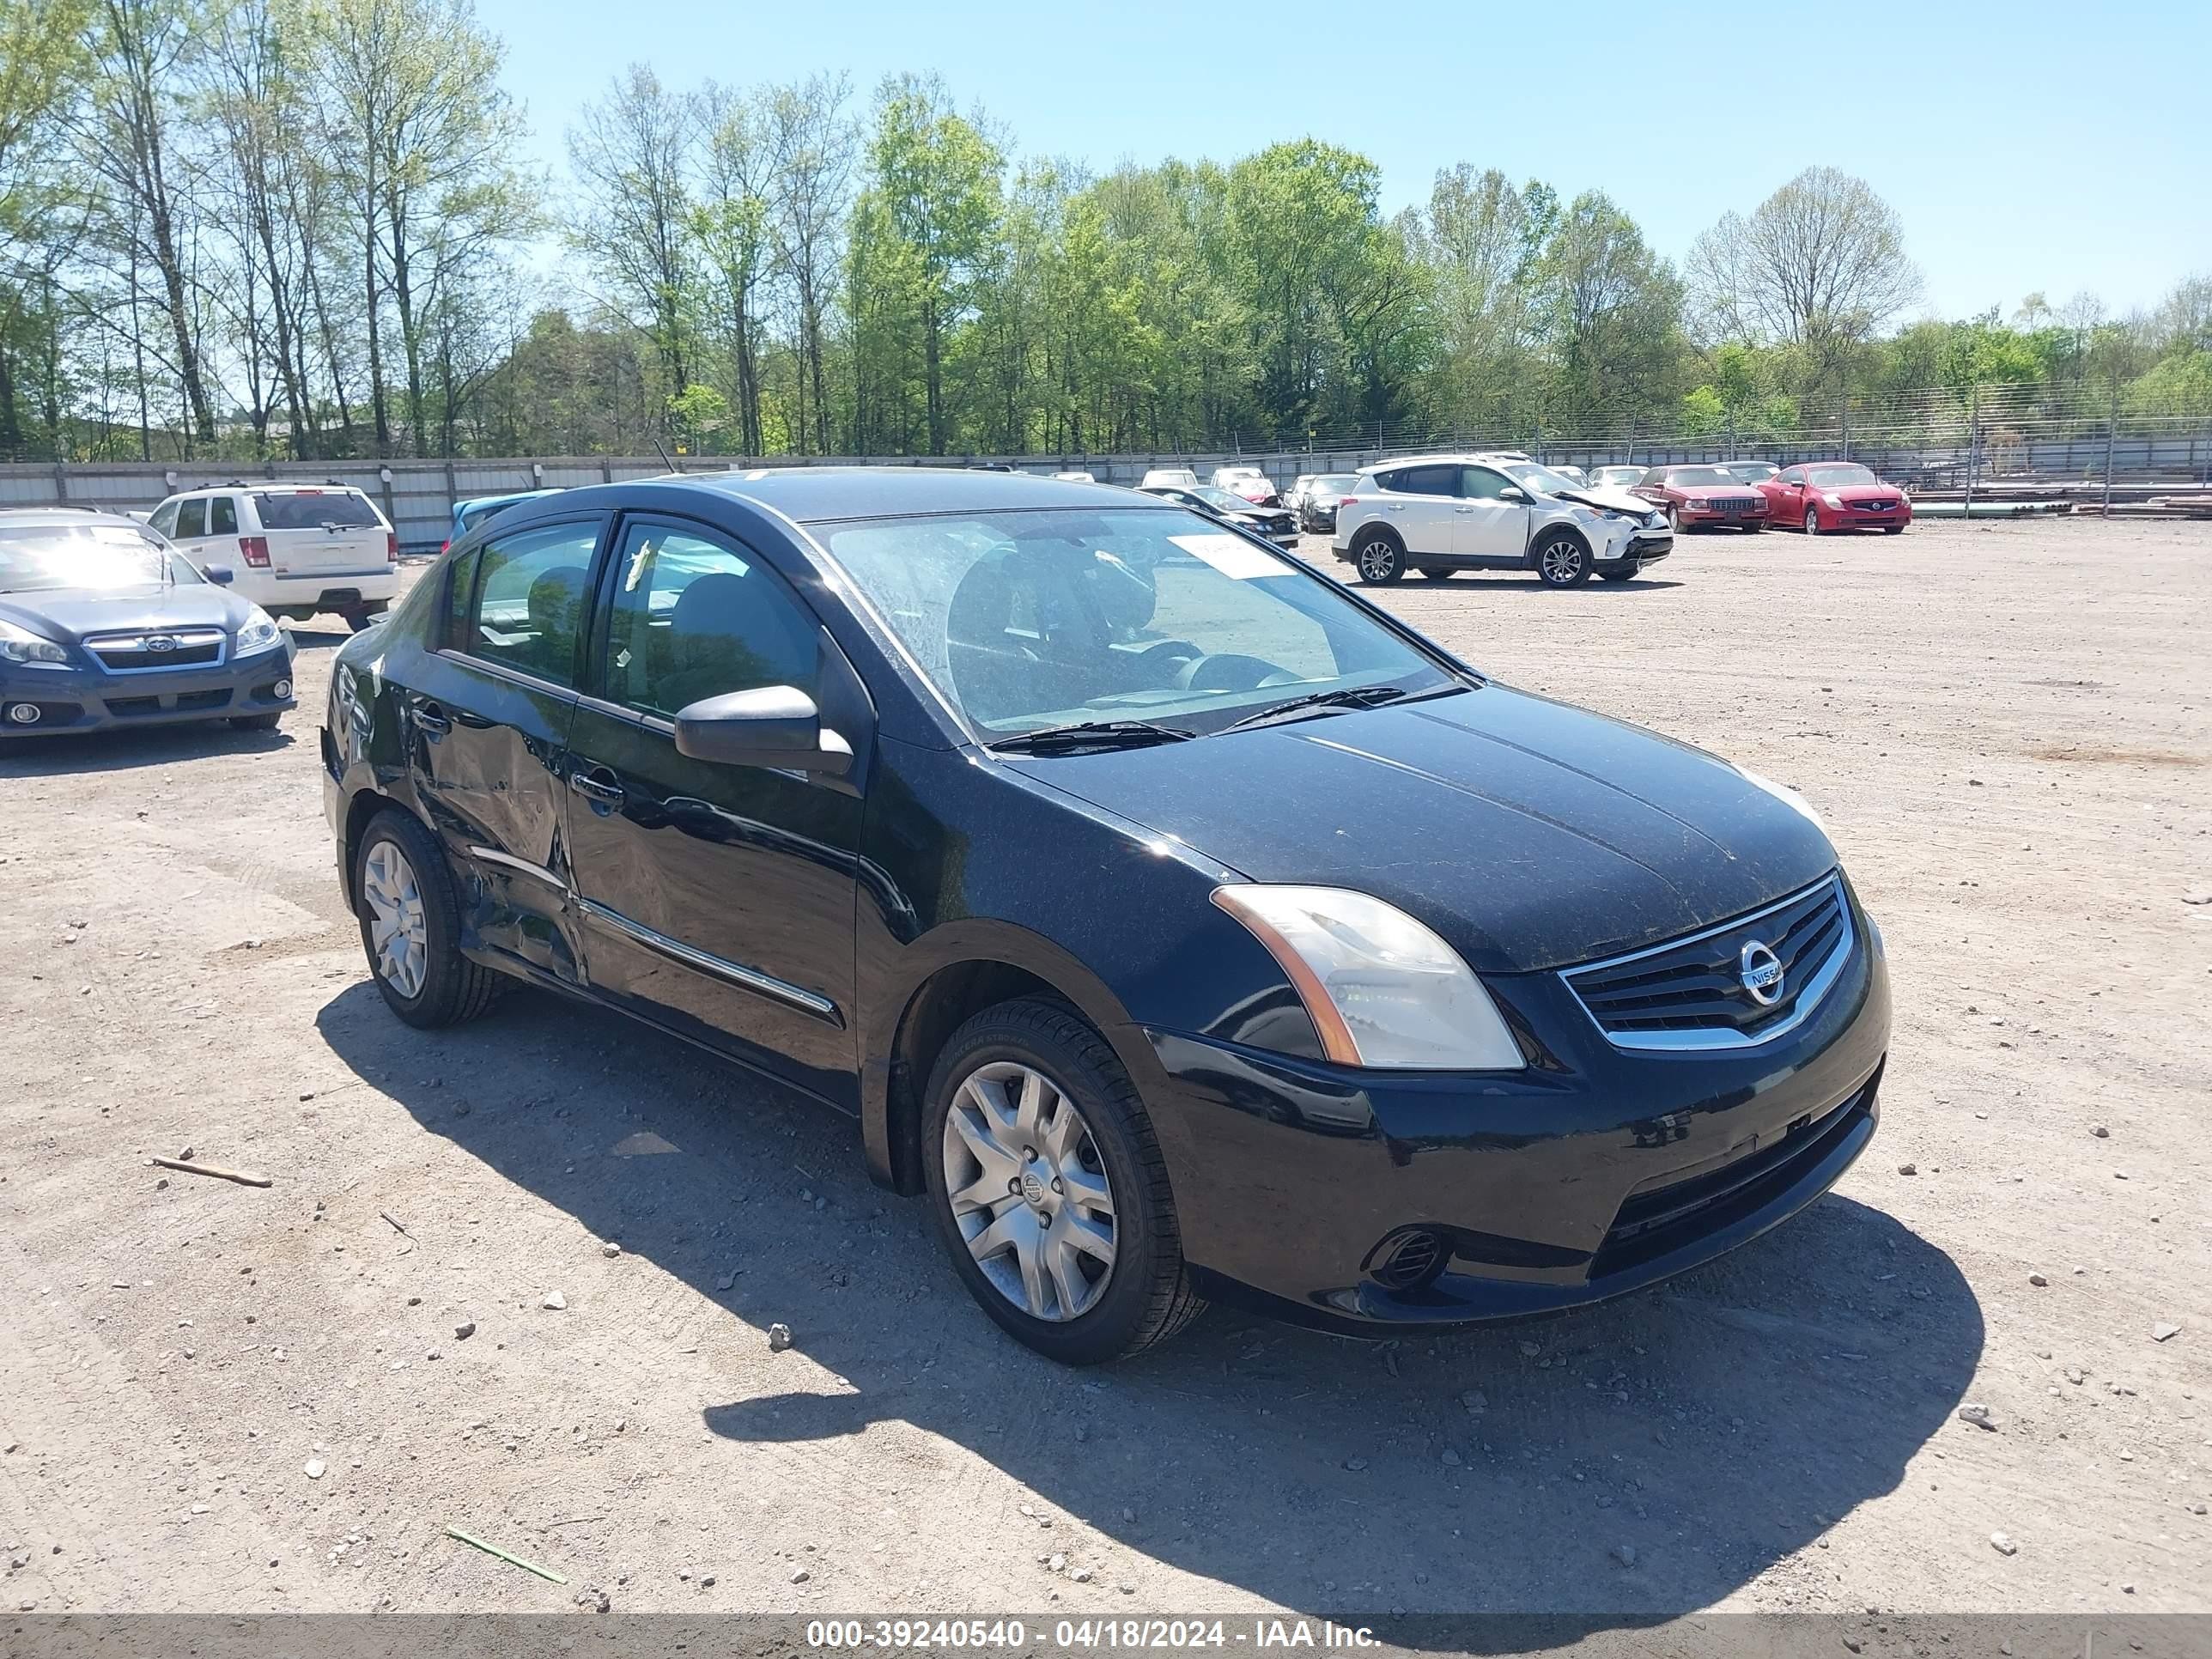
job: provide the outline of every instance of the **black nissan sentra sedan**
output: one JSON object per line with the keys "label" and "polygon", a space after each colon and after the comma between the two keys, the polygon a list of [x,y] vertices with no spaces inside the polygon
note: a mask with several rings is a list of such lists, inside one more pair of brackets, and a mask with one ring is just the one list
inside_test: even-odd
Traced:
{"label": "black nissan sentra sedan", "polygon": [[1752,1239],[1830,1188],[1872,1137],[1890,1016],[1882,946],[1813,812],[1792,793],[1682,744],[1493,683],[1355,593],[1217,520],[1114,488],[963,471],[818,468],[614,483],[522,504],[456,543],[389,617],[339,653],[322,749],[339,864],[380,989],[401,1019],[429,1029],[474,1016],[513,978],[619,1009],[856,1115],[870,1173],[929,1205],[957,1273],[1008,1332],[1060,1360],[1109,1360],[1173,1334],[1210,1297],[1373,1334],[1553,1310],[1631,1291]]}

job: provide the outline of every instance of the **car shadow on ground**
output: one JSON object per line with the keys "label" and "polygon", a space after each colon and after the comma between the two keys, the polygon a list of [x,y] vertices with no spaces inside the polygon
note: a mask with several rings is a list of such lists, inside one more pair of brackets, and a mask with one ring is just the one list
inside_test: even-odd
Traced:
{"label": "car shadow on ground", "polygon": [[241,729],[220,720],[33,738],[10,738],[0,732],[0,778],[73,775],[173,763],[202,757],[281,750],[296,741],[293,733],[281,727],[274,730]]}
{"label": "car shadow on ground", "polygon": [[776,1321],[842,1385],[695,1402],[706,1428],[737,1442],[824,1444],[899,1420],[975,1453],[1081,1527],[1038,1531],[1035,1554],[1087,1547],[1084,1527],[1109,1540],[1097,1577],[1139,1586],[1120,1607],[1155,1612],[1146,1559],[1316,1615],[1544,1612],[1596,1626],[1642,1626],[1711,1605],[1781,1563],[1795,1606],[1848,1601],[1846,1565],[1816,1547],[1839,1518],[1899,1486],[1912,1457],[1954,1413],[1983,1347],[1980,1308],[1950,1258],[1883,1212],[1832,1194],[1765,1238],[1656,1290],[1554,1319],[1374,1345],[1316,1334],[1218,1307],[1175,1342],[1115,1368],[1071,1372],[1020,1349],[977,1310],[951,1270],[922,1206],[873,1188],[861,1170],[856,1127],[821,1106],[611,1014],[518,990],[477,1024],[434,1036],[402,1027],[364,981],[325,1005],[317,1025],[339,1058],[441,1137],[762,1332]]}

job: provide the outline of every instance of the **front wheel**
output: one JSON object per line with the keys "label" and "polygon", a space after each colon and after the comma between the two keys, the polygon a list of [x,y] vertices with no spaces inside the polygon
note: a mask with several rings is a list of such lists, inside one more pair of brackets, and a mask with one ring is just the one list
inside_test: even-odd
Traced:
{"label": "front wheel", "polygon": [[1883,526],[1883,533],[1887,535],[1898,535],[1903,533],[1905,526],[1902,525],[1891,525]]}
{"label": "front wheel", "polygon": [[1419,568],[1419,574],[1425,578],[1441,580],[1449,579],[1455,573],[1449,568],[1433,566],[1424,566]]}
{"label": "front wheel", "polygon": [[1132,1354],[1175,1334],[1202,1309],[1185,1272],[1176,1213],[1158,1140],[1135,1088],[1104,1039],[1064,1003],[1024,998],[993,1006],[969,1019],[949,1040],[931,1073],[922,1128],[925,1170],[934,1219],[959,1277],[991,1318],[1027,1346],[1067,1364],[1094,1364]]}
{"label": "front wheel", "polygon": [[1604,569],[1599,573],[1601,580],[1613,584],[1624,584],[1635,579],[1640,573],[1640,565],[1629,563],[1617,568]]}
{"label": "front wheel", "polygon": [[1544,585],[1563,588],[1582,585],[1589,580],[1593,568],[1588,550],[1577,538],[1565,532],[1554,533],[1538,547],[1535,556],[1537,570]]}
{"label": "front wheel", "polygon": [[1371,584],[1386,585],[1400,581],[1406,571],[1406,562],[1403,551],[1389,536],[1378,533],[1360,544],[1355,552],[1355,562],[1362,581]]}
{"label": "front wheel", "polygon": [[277,729],[281,720],[281,713],[272,712],[245,716],[231,717],[229,723],[234,728],[250,731],[270,731]]}
{"label": "front wheel", "polygon": [[1748,533],[1761,533],[1766,529],[1766,522],[1762,519],[1745,520],[1742,527]]}
{"label": "front wheel", "polygon": [[450,870],[436,842],[416,819],[397,810],[386,810],[371,821],[356,852],[354,888],[362,938],[377,988],[392,1010],[410,1025],[432,1030],[473,1018],[489,1006],[499,984],[498,974],[463,956],[458,947],[460,927],[458,900]]}
{"label": "front wheel", "polygon": [[1803,531],[1808,537],[1820,535],[1821,532],[1818,512],[1815,508],[1808,507],[1804,514],[1803,524]]}

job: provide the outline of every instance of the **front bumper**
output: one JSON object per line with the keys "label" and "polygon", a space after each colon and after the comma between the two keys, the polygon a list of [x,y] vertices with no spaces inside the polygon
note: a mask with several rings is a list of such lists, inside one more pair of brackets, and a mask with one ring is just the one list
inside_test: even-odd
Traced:
{"label": "front bumper", "polygon": [[1768,523],[1769,514],[1764,510],[1752,512],[1729,513],[1716,510],[1694,511],[1686,507],[1675,508],[1675,523],[1679,528],[1729,526],[1742,528],[1756,526],[1762,528]]}
{"label": "front bumper", "polygon": [[[1368,1334],[1547,1312],[1618,1296],[1710,1260],[1785,1220],[1832,1187],[1872,1139],[1888,1035],[1890,993],[1878,934],[1863,920],[1844,975],[1805,1023],[1771,1043],[1735,1052],[1632,1054],[1613,1048],[1556,973],[1492,981],[1509,1018],[1534,1032],[1553,1063],[1509,1077],[1368,1073],[1282,1057],[1182,1033],[1146,1032],[1166,1082],[1152,1106],[1176,1194],[1185,1254],[1204,1293],[1325,1328]],[[1405,1269],[1409,1243],[1439,1265],[1410,1278]]]}
{"label": "front bumper", "polygon": [[[0,737],[32,738],[224,719],[281,712],[296,706],[290,691],[279,697],[274,688],[293,678],[293,648],[288,637],[276,646],[237,660],[169,671],[123,673],[74,666],[0,668]],[[37,709],[38,719],[27,722],[15,718],[20,705]]]}
{"label": "front bumper", "polygon": [[1900,529],[1911,522],[1911,510],[1909,501],[1894,509],[1875,510],[1848,501],[1843,509],[1830,508],[1824,502],[1816,508],[1823,532],[1859,529]]}

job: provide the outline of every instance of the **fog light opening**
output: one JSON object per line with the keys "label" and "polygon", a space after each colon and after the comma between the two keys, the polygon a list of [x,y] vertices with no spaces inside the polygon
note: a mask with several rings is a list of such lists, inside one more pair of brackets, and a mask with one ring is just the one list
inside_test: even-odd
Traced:
{"label": "fog light opening", "polygon": [[41,720],[43,712],[38,705],[27,702],[17,702],[8,707],[6,714],[9,723],[25,726],[36,724]]}
{"label": "fog light opening", "polygon": [[289,678],[282,678],[273,684],[271,690],[273,696],[279,700],[289,699],[293,694],[293,684]]}
{"label": "fog light opening", "polygon": [[1450,1253],[1444,1241],[1437,1233],[1424,1229],[1412,1229],[1388,1239],[1376,1252],[1370,1269],[1370,1276],[1382,1287],[1396,1293],[1423,1288],[1439,1276],[1449,1261]]}

